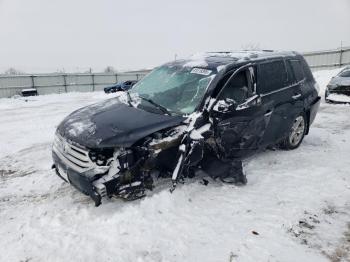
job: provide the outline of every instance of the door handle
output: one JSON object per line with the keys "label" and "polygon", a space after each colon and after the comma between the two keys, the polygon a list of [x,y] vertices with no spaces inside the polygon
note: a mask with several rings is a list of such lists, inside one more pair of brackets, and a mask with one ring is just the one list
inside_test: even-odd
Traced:
{"label": "door handle", "polygon": [[295,94],[295,95],[291,97],[295,100],[301,97],[301,94]]}
{"label": "door handle", "polygon": [[268,110],[264,115],[266,117],[270,116],[272,114],[272,110]]}

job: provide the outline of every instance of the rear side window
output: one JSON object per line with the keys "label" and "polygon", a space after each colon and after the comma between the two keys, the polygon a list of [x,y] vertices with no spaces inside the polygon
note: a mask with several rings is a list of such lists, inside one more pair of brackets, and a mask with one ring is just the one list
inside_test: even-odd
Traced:
{"label": "rear side window", "polygon": [[308,81],[316,82],[315,81],[313,77],[313,75],[309,67],[309,66],[306,61],[302,56],[300,59],[301,63],[303,66],[303,70],[306,77]]}
{"label": "rear side window", "polygon": [[286,85],[287,78],[287,74],[285,65],[284,61],[280,60],[276,61],[274,61],[260,64],[259,66],[258,77],[258,92],[262,94],[268,93],[282,88]]}
{"label": "rear side window", "polygon": [[291,64],[289,61],[287,61],[285,62],[288,76],[288,82],[289,86],[290,84],[294,84],[296,82],[293,71]]}
{"label": "rear side window", "polygon": [[294,73],[294,75],[296,79],[297,83],[298,82],[304,79],[305,77],[302,66],[299,60],[289,60],[289,62],[291,66]]}

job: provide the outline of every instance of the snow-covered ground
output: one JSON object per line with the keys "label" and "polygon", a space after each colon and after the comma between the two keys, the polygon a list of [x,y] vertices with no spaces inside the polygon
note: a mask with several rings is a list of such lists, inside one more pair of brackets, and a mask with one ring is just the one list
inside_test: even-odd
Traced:
{"label": "snow-covered ground", "polygon": [[[203,186],[199,177],[179,186],[173,194],[169,194],[170,181],[163,181],[157,189],[142,200],[126,202],[116,199],[106,201],[97,209],[91,200],[58,178],[51,170],[51,144],[56,125],[69,113],[80,107],[105,99],[107,95],[97,92],[93,93],[76,93],[42,96],[25,99],[0,99],[0,261],[199,261],[350,261],[350,106],[322,104],[315,122],[299,149],[292,151],[266,151],[246,160],[245,167],[249,183],[242,188],[209,180],[209,185]],[[337,70],[314,73],[322,90]]]}

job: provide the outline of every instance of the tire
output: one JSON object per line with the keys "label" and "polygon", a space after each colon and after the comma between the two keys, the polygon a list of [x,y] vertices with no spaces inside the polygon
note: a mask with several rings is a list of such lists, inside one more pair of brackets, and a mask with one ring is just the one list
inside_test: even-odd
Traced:
{"label": "tire", "polygon": [[281,144],[281,148],[287,150],[292,150],[298,148],[302,142],[306,132],[307,128],[307,123],[306,119],[305,114],[301,114],[297,116],[293,122],[292,126],[287,137],[283,140]]}
{"label": "tire", "polygon": [[324,99],[325,97],[325,102],[328,103],[330,103],[330,100],[327,99],[328,95],[329,95],[327,91],[325,93]]}

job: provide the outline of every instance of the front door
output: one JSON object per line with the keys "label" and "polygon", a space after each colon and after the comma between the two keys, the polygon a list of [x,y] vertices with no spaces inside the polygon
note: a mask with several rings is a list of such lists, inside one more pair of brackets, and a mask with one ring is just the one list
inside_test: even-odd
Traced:
{"label": "front door", "polygon": [[259,97],[256,93],[255,68],[250,66],[225,77],[229,79],[225,83],[221,88],[222,89],[218,94],[217,100],[211,111],[211,116],[213,120],[214,132],[216,144],[220,155],[225,158],[232,158],[243,157],[248,155],[259,149],[268,121],[264,114],[266,110]]}

